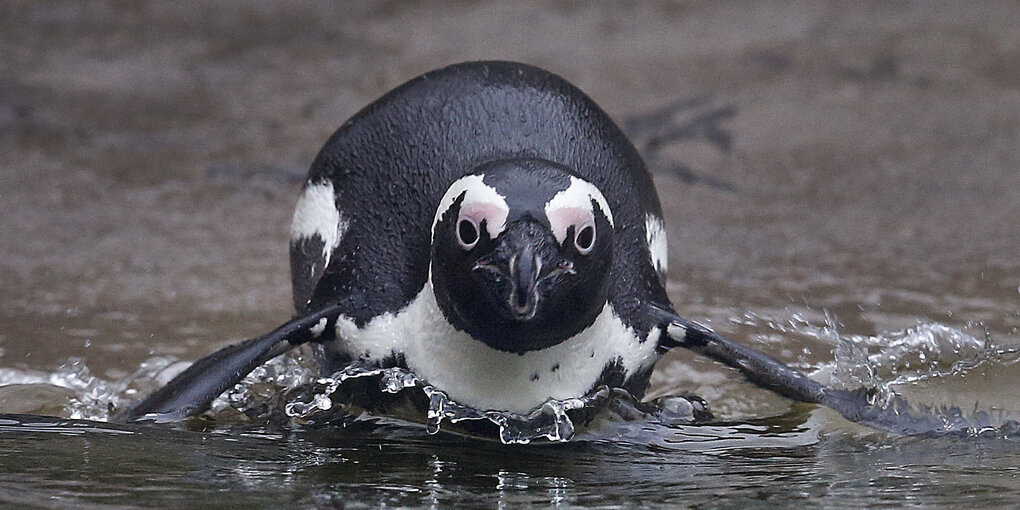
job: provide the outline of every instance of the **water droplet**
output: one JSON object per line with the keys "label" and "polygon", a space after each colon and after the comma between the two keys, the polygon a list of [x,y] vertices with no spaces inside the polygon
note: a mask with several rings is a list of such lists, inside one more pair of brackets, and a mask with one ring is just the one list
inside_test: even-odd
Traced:
{"label": "water droplet", "polygon": [[332,406],[332,402],[330,398],[326,395],[316,395],[314,403],[316,407],[322,410],[329,410]]}

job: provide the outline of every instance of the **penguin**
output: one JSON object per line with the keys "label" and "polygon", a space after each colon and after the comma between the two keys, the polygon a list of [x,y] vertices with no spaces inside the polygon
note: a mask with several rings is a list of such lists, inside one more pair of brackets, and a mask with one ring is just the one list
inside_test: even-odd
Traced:
{"label": "penguin", "polygon": [[222,349],[195,363],[169,383],[121,415],[121,421],[174,421],[204,411],[212,400],[265,361],[303,343],[318,344],[326,367],[337,368],[351,363],[405,368],[461,404],[480,409],[525,414],[552,399],[579,398],[599,387],[622,388],[640,399],[655,363],[669,348],[687,347],[738,369],[751,381],[797,400],[827,404],[849,416],[859,416],[863,397],[829,389],[764,354],[738,344],[676,314],[664,288],[669,260],[663,215],[653,182],[637,150],[610,117],[580,90],[553,73],[525,64],[489,61],[458,64],[424,74],[383,95],[344,123],[329,139],[313,161],[294,210],[289,250],[296,317],[271,333]]}
{"label": "penguin", "polygon": [[601,383],[643,393],[662,331],[641,309],[647,303],[670,307],[663,284],[667,266],[661,208],[651,179],[635,149],[608,116],[581,92],[554,74],[518,64],[490,62],[454,66],[422,76],[384,96],[339,129],[316,158],[295,209],[291,241],[291,262],[295,307],[300,315],[337,302],[342,313],[325,323],[323,344],[330,360],[406,367],[463,405],[524,413],[551,398],[576,398]]}

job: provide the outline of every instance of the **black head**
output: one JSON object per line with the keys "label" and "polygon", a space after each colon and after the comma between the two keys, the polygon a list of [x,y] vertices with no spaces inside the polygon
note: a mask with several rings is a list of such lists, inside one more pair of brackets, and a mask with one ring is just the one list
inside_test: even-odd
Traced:
{"label": "black head", "polygon": [[576,176],[569,168],[540,159],[516,159],[491,162],[453,183],[439,205],[433,227],[431,279],[438,304],[452,325],[495,349],[512,352],[524,352],[553,346],[580,332],[594,321],[606,302],[608,274],[612,263],[613,218],[603,194],[592,184]]}

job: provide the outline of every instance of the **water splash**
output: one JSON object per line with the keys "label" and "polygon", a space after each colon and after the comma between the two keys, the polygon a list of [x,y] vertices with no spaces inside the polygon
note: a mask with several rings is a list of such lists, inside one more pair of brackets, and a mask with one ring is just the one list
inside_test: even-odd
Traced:
{"label": "water splash", "polygon": [[[256,369],[235,386],[215,399],[204,417],[221,426],[240,421],[263,423],[336,423],[335,419],[354,420],[361,416],[359,408],[345,402],[344,389],[354,381],[374,383],[377,393],[383,395],[404,394],[425,403],[420,416],[428,434],[435,434],[442,430],[477,435],[480,430],[486,431],[482,437],[497,439],[506,444],[528,444],[535,441],[564,442],[576,438],[578,430],[577,420],[589,421],[594,416],[630,408],[629,418],[650,416],[634,409],[646,410],[647,406],[622,390],[603,387],[581,398],[558,400],[552,399],[529,414],[479,410],[459,403],[407,370],[398,368],[379,368],[353,364],[327,377],[319,377],[316,359],[309,351],[296,350],[272,360]],[[167,357],[154,357],[143,362],[136,371],[125,376],[106,379],[93,375],[83,359],[73,358],[52,373],[4,368],[0,368],[0,413],[55,415],[59,417],[104,422],[138,398],[161,386],[185,369],[190,363]],[[695,422],[695,407],[685,400],[686,406],[670,405],[672,423]],[[462,428],[472,424],[492,427],[492,433],[485,427]],[[4,404],[17,401],[17,408]],[[371,420],[379,417],[366,414]]]}
{"label": "water splash", "polygon": [[232,388],[222,394],[213,401],[207,414],[219,420],[229,421],[242,416],[249,420],[279,422],[284,408],[296,393],[301,393],[318,379],[319,367],[309,349],[304,348],[294,350],[273,359],[256,368]]}
{"label": "water splash", "polygon": [[110,379],[104,379],[92,374],[83,358],[73,357],[53,372],[0,368],[0,400],[16,403],[16,408],[5,405],[5,412],[15,410],[22,413],[57,414],[65,418],[107,421],[115,410],[124,407],[137,395],[155,388],[161,380],[169,380],[161,375],[169,368],[176,370],[174,358],[154,357],[143,362],[135,372],[126,376]]}
{"label": "water splash", "polygon": [[[910,433],[948,432],[978,435],[998,434],[1019,428],[1020,412],[1020,344],[997,344],[979,323],[961,329],[938,323],[920,323],[907,329],[870,336],[843,334],[835,317],[821,314],[810,320],[797,313],[783,320],[747,313],[738,320],[739,324],[780,332],[788,340],[821,344],[832,351],[832,362],[798,362],[800,368],[813,372],[812,377],[838,390],[867,392],[876,423],[890,423]],[[419,403],[419,420],[431,435],[443,430],[461,432],[465,426],[481,424],[492,431],[488,436],[509,444],[525,444],[536,441],[562,442],[577,438],[580,429],[590,432],[592,415],[609,416],[627,406],[637,411],[623,413],[639,420],[663,421],[665,407],[658,401],[654,410],[620,391],[603,388],[579,399],[551,400],[528,415],[481,410],[462,405],[408,371],[395,368],[382,369],[353,365],[324,378],[310,350],[296,350],[260,366],[240,383],[216,399],[206,417],[220,424],[244,419],[258,423],[326,423],[335,418],[358,420],[363,410],[344,401],[344,389],[356,380],[379,395],[404,395]],[[0,412],[40,414],[104,421],[134,400],[166,383],[190,363],[156,356],[143,362],[132,374],[110,373],[106,379],[91,372],[83,359],[73,358],[51,373],[0,367]],[[665,421],[680,424],[695,422],[692,402],[683,398],[683,412]]]}
{"label": "water splash", "polygon": [[842,333],[838,321],[826,312],[822,324],[814,324],[797,315],[788,320],[746,314],[730,321],[743,325],[769,328],[785,335],[817,339],[832,348],[833,361],[806,367],[813,371],[812,377],[835,389],[866,393],[873,425],[909,433],[961,433],[967,435],[1005,434],[1016,430],[1020,420],[1020,345],[996,343],[981,323],[973,323],[961,329],[938,323],[922,322],[902,330],[872,335],[850,335]]}
{"label": "water splash", "polygon": [[[474,422],[494,425],[498,431],[497,438],[504,444],[528,444],[537,440],[545,440],[551,442],[566,442],[574,438],[578,429],[574,422],[582,411],[596,414],[610,403],[629,400],[634,405],[639,405],[635,399],[621,390],[601,387],[583,397],[568,399],[551,399],[527,415],[503,411],[485,411],[461,404],[453,400],[444,392],[430,385],[411,372],[401,368],[375,368],[353,364],[331,375],[315,381],[316,390],[305,397],[287,404],[285,410],[288,416],[299,419],[314,419],[317,413],[331,411],[334,406],[334,397],[348,380],[378,378],[378,388],[382,393],[397,394],[408,390],[424,397],[427,404],[425,415],[426,431],[430,434],[438,434],[446,421],[453,425]],[[691,421],[695,420],[692,406]]]}

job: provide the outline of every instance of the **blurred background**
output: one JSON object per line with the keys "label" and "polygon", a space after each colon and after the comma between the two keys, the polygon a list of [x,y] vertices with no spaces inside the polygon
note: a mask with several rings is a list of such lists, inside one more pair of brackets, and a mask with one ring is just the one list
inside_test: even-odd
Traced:
{"label": "blurred background", "polygon": [[[423,72],[467,59],[510,59],[544,67],[571,80],[628,129],[654,169],[669,229],[671,296],[679,312],[806,369],[832,359],[833,342],[818,333],[827,311],[844,334],[877,335],[923,324],[944,324],[978,338],[1020,343],[1020,10],[1015,2],[635,2],[514,4],[503,2],[192,2],[82,1],[48,2],[6,0],[0,14],[0,368],[45,375],[76,359],[97,376],[114,381],[154,355],[193,360],[220,346],[267,331],[291,315],[287,244],[290,216],[303,174],[327,137],[351,115],[386,91]],[[760,414],[767,397],[743,385],[733,373],[679,354],[662,364],[652,394],[696,389],[724,415]],[[679,138],[657,137],[658,126],[691,127]]]}

